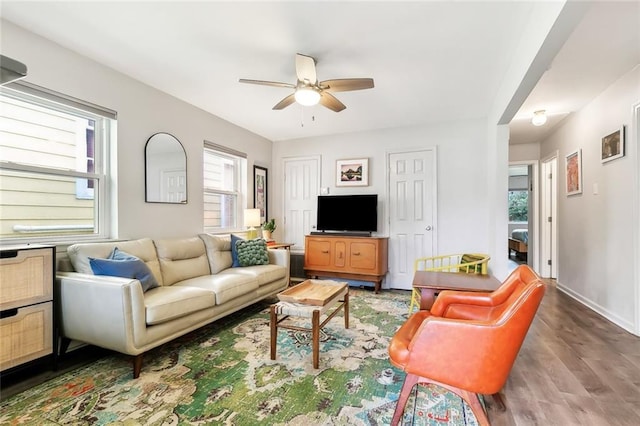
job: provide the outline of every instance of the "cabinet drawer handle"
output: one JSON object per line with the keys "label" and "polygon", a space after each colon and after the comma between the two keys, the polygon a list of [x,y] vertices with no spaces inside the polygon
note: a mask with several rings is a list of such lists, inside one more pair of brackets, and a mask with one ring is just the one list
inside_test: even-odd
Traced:
{"label": "cabinet drawer handle", "polygon": [[330,252],[327,250],[322,250],[323,255],[324,254],[328,254]]}
{"label": "cabinet drawer handle", "polygon": [[18,313],[18,308],[14,308],[12,309],[8,309],[0,312],[0,319],[2,319],[12,317],[17,315]]}
{"label": "cabinet drawer handle", "polygon": [[4,250],[0,252],[0,258],[4,259],[5,258],[14,258],[18,256],[18,250]]}
{"label": "cabinet drawer handle", "polygon": [[354,252],[353,255],[355,256],[359,256],[360,254],[360,252]]}

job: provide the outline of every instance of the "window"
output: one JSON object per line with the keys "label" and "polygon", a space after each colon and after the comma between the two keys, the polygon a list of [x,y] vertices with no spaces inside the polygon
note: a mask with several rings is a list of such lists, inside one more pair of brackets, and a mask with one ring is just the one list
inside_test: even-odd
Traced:
{"label": "window", "polygon": [[237,229],[241,226],[240,219],[240,213],[244,205],[243,189],[247,184],[243,184],[242,173],[246,166],[246,155],[209,142],[205,142],[203,162],[204,220],[204,232],[223,232]]}
{"label": "window", "polygon": [[509,222],[528,222],[528,190],[513,190],[508,192],[508,200]]}
{"label": "window", "polygon": [[21,81],[0,90],[0,237],[4,239],[49,241],[82,237],[108,237],[106,213],[107,209],[108,155],[110,129],[115,123],[115,113]]}

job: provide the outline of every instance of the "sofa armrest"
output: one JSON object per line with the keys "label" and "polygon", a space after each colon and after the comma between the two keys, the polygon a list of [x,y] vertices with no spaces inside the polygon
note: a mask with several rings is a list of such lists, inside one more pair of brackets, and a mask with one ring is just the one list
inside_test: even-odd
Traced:
{"label": "sofa armrest", "polygon": [[290,254],[289,250],[281,249],[268,249],[269,263],[276,265],[285,266],[288,270],[290,262]]}
{"label": "sofa armrest", "polygon": [[73,272],[61,272],[56,275],[57,294],[59,303],[61,334],[65,337],[135,356],[143,351],[138,350],[141,344],[140,340],[146,328],[144,298],[140,282],[134,279],[105,276],[98,276]]}
{"label": "sofa armrest", "polygon": [[290,279],[290,250],[284,249],[268,249],[269,263],[276,265],[284,266],[286,270],[286,282],[288,283]]}

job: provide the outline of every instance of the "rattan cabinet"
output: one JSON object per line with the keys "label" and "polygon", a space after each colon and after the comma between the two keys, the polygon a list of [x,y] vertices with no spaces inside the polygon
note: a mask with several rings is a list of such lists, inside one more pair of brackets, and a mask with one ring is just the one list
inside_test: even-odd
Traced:
{"label": "rattan cabinet", "polygon": [[55,257],[55,247],[40,245],[0,246],[0,373],[29,362],[49,356],[54,362],[54,295],[53,288]]}

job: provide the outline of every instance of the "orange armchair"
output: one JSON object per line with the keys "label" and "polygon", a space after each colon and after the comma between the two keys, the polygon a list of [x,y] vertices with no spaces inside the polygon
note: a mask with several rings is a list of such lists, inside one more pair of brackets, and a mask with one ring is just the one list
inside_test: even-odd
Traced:
{"label": "orange armchair", "polygon": [[504,385],[544,294],[545,285],[536,273],[526,265],[521,265],[511,273],[498,289],[490,293],[442,291],[430,311],[418,311],[403,324],[393,337],[389,349],[391,363],[405,371],[407,375],[403,385],[391,425],[398,425],[411,391],[416,384],[422,383],[439,385],[455,393],[469,404],[480,425],[489,425],[488,419],[477,394],[495,395],[500,402],[498,393]]}

